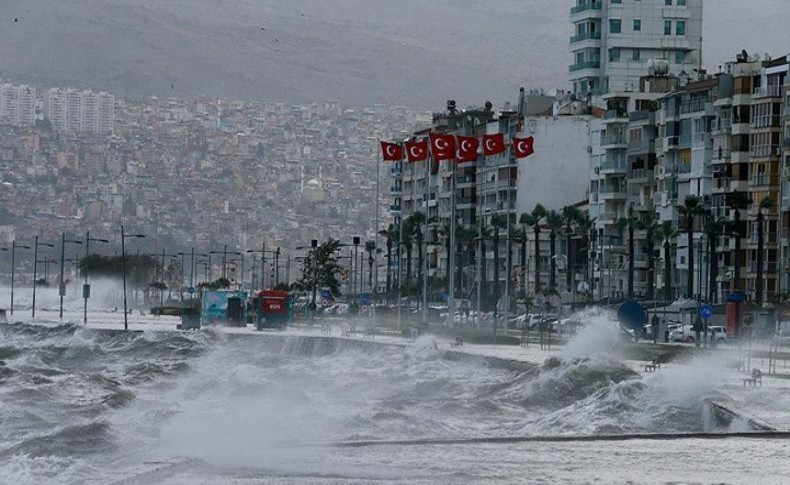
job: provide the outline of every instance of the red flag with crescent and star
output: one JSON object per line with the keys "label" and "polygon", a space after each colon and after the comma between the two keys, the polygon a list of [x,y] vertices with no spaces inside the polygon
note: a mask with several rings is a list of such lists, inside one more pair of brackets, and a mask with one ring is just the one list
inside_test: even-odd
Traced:
{"label": "red flag with crescent and star", "polygon": [[434,160],[439,161],[455,159],[456,154],[455,145],[455,137],[452,135],[444,135],[432,133],[430,135],[431,148]]}
{"label": "red flag with crescent and star", "polygon": [[491,156],[499,154],[505,152],[506,148],[504,140],[504,135],[501,133],[495,133],[497,134],[483,135],[483,152],[485,156]]}
{"label": "red flag with crescent and star", "polygon": [[522,159],[528,157],[534,153],[534,137],[530,136],[524,138],[518,138],[514,137],[512,141],[514,149],[514,154],[517,159]]}
{"label": "red flag with crescent and star", "polygon": [[457,139],[458,150],[457,159],[458,162],[464,162],[475,161],[477,158],[477,153],[479,146],[479,140],[475,137],[465,137],[459,136]]}
{"label": "red flag with crescent and star", "polygon": [[406,148],[406,152],[407,158],[409,163],[413,163],[421,161],[426,160],[428,156],[428,139],[422,139],[424,140],[408,143],[405,144]]}
{"label": "red flag with crescent and star", "polygon": [[404,158],[403,148],[401,145],[384,141],[380,141],[381,145],[382,156],[384,161],[400,161]]}

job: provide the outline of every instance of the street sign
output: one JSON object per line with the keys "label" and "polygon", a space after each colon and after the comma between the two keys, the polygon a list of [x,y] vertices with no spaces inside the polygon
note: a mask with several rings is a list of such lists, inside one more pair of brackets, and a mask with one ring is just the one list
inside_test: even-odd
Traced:
{"label": "street sign", "polygon": [[360,295],[360,301],[361,305],[369,305],[371,300],[371,295],[368,293],[364,293]]}
{"label": "street sign", "polygon": [[710,319],[713,315],[713,309],[711,306],[706,304],[706,305],[701,306],[700,311],[699,309],[700,316],[704,319]]}
{"label": "street sign", "polygon": [[194,294],[195,292],[195,288],[192,286],[191,285],[188,289],[188,293],[190,294]]}
{"label": "street sign", "polygon": [[90,297],[90,291],[91,289],[90,284],[84,284],[83,287],[83,299],[89,299]]}

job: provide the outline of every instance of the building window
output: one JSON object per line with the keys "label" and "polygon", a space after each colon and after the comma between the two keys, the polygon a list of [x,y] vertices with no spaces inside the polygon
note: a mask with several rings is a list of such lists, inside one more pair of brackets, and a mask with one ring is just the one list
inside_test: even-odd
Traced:
{"label": "building window", "polygon": [[678,0],[677,2],[677,6],[686,6],[686,0]]}
{"label": "building window", "polygon": [[683,64],[685,60],[685,53],[682,51],[676,51],[675,54],[675,63],[678,64]]}
{"label": "building window", "polygon": [[664,35],[671,35],[671,31],[672,23],[670,20],[665,20],[664,23]]}
{"label": "building window", "polygon": [[636,31],[641,31],[641,19],[634,19],[633,22],[633,30]]}
{"label": "building window", "polygon": [[672,0],[665,0],[665,5],[667,6],[671,6],[672,4]]}
{"label": "building window", "polygon": [[621,4],[622,2],[622,0],[611,0],[611,3],[614,4]]}
{"label": "building window", "polygon": [[686,34],[686,25],[685,21],[677,21],[676,26],[676,35],[681,36]]}
{"label": "building window", "polygon": [[609,62],[616,62],[620,61],[620,56],[621,52],[620,48],[613,48],[609,49]]}
{"label": "building window", "polygon": [[635,61],[639,61],[641,56],[640,50],[638,49],[633,49],[632,54],[632,60]]}
{"label": "building window", "polygon": [[614,34],[618,34],[621,33],[621,19],[610,19],[609,22],[609,27],[610,33]]}

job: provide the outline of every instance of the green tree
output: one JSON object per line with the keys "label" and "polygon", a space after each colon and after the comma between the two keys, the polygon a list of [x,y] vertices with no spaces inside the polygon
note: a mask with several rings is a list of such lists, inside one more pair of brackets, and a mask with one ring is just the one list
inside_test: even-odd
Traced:
{"label": "green tree", "polygon": [[574,234],[574,230],[577,226],[582,218],[582,211],[574,206],[569,205],[562,207],[561,214],[565,227],[565,247],[567,260],[566,269],[566,287],[570,292],[574,291],[574,287],[573,283],[575,274],[575,267],[577,255],[572,252],[572,238]]}
{"label": "green tree", "polygon": [[733,229],[736,235],[735,240],[735,257],[733,258],[734,272],[734,279],[733,292],[742,292],[741,287],[741,242],[744,235],[744,228],[741,219],[741,211],[748,207],[748,198],[745,192],[733,192],[728,198],[731,209]]}
{"label": "green tree", "polygon": [[663,258],[664,262],[664,276],[663,280],[664,292],[664,298],[666,302],[671,301],[673,292],[672,291],[672,274],[671,245],[672,239],[676,237],[677,231],[673,226],[672,221],[663,221],[661,225],[657,228],[656,235],[657,238],[663,241],[663,246],[664,254]]}
{"label": "green tree", "polygon": [[764,237],[764,223],[765,219],[764,212],[769,212],[775,205],[774,201],[769,197],[764,197],[759,203],[757,218],[757,234],[758,238],[756,282],[755,290],[755,298],[757,305],[762,305],[763,301],[764,259],[765,246]]}
{"label": "green tree", "polygon": [[303,269],[302,277],[298,283],[298,288],[303,290],[312,292],[313,297],[311,302],[314,304],[318,289],[327,289],[334,295],[340,295],[340,285],[337,276],[341,268],[340,267],[337,260],[337,254],[341,248],[340,241],[329,238],[327,241],[312,249],[306,259]]}
{"label": "green tree", "polygon": [[556,293],[556,240],[557,232],[561,230],[563,226],[563,220],[561,215],[552,209],[546,216],[546,224],[549,228],[550,234],[550,281],[549,286],[552,293]]}
{"label": "green tree", "polygon": [[520,223],[526,226],[532,227],[534,238],[534,253],[535,257],[534,266],[534,294],[538,294],[541,290],[540,269],[540,234],[541,230],[540,225],[542,220],[546,217],[547,211],[541,204],[537,204],[531,213],[525,213],[520,216]]}
{"label": "green tree", "polygon": [[633,207],[629,207],[628,212],[628,216],[624,218],[620,218],[617,222],[617,226],[621,231],[627,229],[628,233],[628,272],[627,276],[628,280],[627,289],[627,296],[630,300],[634,298],[634,259],[635,255],[634,236],[634,232],[640,221],[637,217],[634,216]]}
{"label": "green tree", "polygon": [[715,303],[717,294],[716,289],[716,284],[718,277],[718,266],[717,243],[718,237],[722,235],[725,230],[729,225],[728,221],[723,218],[713,218],[709,212],[708,217],[704,229],[708,239],[709,249],[709,291],[708,298],[710,302]]}
{"label": "green tree", "polygon": [[386,230],[379,231],[379,235],[384,236],[386,243],[386,258],[387,262],[386,285],[386,290],[388,294],[391,291],[392,285],[392,253],[393,247],[397,247],[399,242],[399,230],[394,224],[390,224]]}
{"label": "green tree", "polygon": [[374,266],[375,260],[374,255],[378,250],[376,246],[375,241],[369,240],[364,242],[364,249],[368,256],[368,286],[371,292],[375,292],[373,281]]}
{"label": "green tree", "polygon": [[684,218],[688,241],[688,263],[687,286],[687,296],[691,299],[694,295],[694,239],[694,222],[696,217],[704,213],[704,208],[701,204],[699,197],[693,196],[687,196],[684,201],[683,205],[679,207],[679,213]]}

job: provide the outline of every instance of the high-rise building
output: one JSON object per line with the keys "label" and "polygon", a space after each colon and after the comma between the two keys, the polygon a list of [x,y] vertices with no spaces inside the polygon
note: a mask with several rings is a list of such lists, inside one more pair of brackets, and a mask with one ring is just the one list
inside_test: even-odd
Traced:
{"label": "high-rise building", "polygon": [[35,88],[24,85],[14,85],[7,83],[5,84],[0,84],[0,123],[8,123],[14,125],[32,125],[35,120],[36,94]]}
{"label": "high-rise building", "polygon": [[56,89],[48,90],[45,97],[44,104],[45,118],[49,120],[55,129],[72,132],[113,133],[115,98],[111,95],[103,92],[95,93],[91,91],[80,91],[72,89]]}
{"label": "high-rise building", "polygon": [[680,76],[684,73],[692,75],[701,68],[702,20],[702,0],[576,0],[576,4],[571,8],[570,19],[574,27],[574,34],[569,40],[574,62],[569,66],[569,77],[576,95],[601,94],[609,92],[638,91],[640,77],[648,75],[648,60],[661,59],[667,61],[669,72]]}

